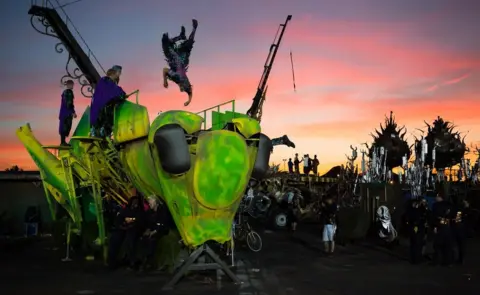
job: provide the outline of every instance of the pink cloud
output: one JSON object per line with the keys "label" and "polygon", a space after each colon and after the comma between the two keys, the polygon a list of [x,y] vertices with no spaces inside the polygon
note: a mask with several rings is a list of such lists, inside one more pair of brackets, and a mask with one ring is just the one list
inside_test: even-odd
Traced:
{"label": "pink cloud", "polygon": [[443,84],[448,85],[456,84],[461,82],[462,81],[466,79],[470,76],[470,73],[466,73],[468,74],[465,74],[459,77],[443,82]]}

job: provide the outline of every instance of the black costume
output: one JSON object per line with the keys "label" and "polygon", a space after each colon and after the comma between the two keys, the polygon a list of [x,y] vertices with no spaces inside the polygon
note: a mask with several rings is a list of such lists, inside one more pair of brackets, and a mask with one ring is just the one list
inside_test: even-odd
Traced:
{"label": "black costume", "polygon": [[450,265],[452,262],[453,251],[452,247],[453,242],[452,237],[452,231],[450,223],[452,215],[454,209],[451,203],[447,201],[441,201],[435,203],[432,207],[432,227],[434,230],[434,264],[442,263],[444,265]]}
{"label": "black costume", "polygon": [[469,216],[469,209],[462,206],[457,208],[454,212],[453,217],[451,221],[452,230],[454,242],[456,245],[458,253],[457,261],[456,262],[461,264],[464,262],[465,250],[465,241],[467,237],[467,230],[468,226],[467,224]]}
{"label": "black costume", "polygon": [[426,231],[428,219],[427,214],[428,212],[426,207],[421,205],[418,201],[413,201],[410,207],[407,211],[407,222],[410,241],[410,259],[411,263],[416,264],[421,262],[422,258],[422,249],[425,244]]}
{"label": "black costume", "polygon": [[[143,214],[144,213],[138,197],[132,197],[129,201],[128,205],[118,213],[115,219],[115,225],[110,238],[108,260],[108,265],[113,268],[117,266],[117,258],[123,243],[125,243],[125,250],[130,267],[134,267],[137,261],[136,251],[137,249],[137,243],[144,226]],[[126,218],[133,218],[132,222],[127,222]],[[134,201],[137,204],[134,206]]]}
{"label": "black costume", "polygon": [[144,243],[146,252],[145,255],[145,260],[147,265],[154,266],[154,261],[155,255],[159,240],[162,236],[167,235],[171,226],[171,216],[169,210],[165,205],[163,206],[158,206],[157,210],[149,209],[146,213],[146,230],[152,234],[144,237],[142,239]]}
{"label": "black costume", "polygon": [[[169,70],[167,73],[167,77],[179,86],[182,92],[190,94],[192,93],[192,88],[189,80],[186,74],[188,70],[189,62],[189,58],[193,47],[195,34],[198,24],[197,20],[193,20],[193,29],[187,40],[185,33],[185,28],[182,26],[180,35],[171,39],[167,33],[164,33],[162,37],[162,48],[167,62],[169,66]],[[182,43],[178,44],[176,43],[182,40]]]}

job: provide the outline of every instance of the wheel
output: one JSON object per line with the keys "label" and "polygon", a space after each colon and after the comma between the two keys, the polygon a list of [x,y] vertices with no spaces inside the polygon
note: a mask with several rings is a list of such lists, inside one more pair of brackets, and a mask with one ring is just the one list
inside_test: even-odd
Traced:
{"label": "wheel", "polygon": [[261,251],[263,244],[262,245],[262,240],[260,236],[257,232],[253,231],[250,231],[247,235],[246,239],[249,249],[254,252],[258,252]]}
{"label": "wheel", "polygon": [[278,229],[285,228],[287,225],[287,214],[281,211],[278,211],[273,214],[273,221],[274,227]]}

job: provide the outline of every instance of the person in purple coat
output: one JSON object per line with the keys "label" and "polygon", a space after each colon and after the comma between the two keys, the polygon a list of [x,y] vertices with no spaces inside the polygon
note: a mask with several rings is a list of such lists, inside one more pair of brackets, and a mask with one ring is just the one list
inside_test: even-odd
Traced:
{"label": "person in purple coat", "polygon": [[91,129],[90,136],[97,137],[105,137],[111,135],[113,128],[113,116],[115,105],[120,102],[126,99],[126,94],[122,88],[118,84],[122,70],[121,66],[116,65],[107,71],[107,75],[99,80],[95,88],[94,94],[91,102],[90,115],[90,119]]}
{"label": "person in purple coat", "polygon": [[65,139],[69,136],[71,129],[73,120],[76,116],[74,104],[74,95],[73,91],[74,83],[71,79],[65,82],[66,89],[62,92],[61,99],[61,105],[59,115],[59,133],[61,140],[61,145],[68,145]]}

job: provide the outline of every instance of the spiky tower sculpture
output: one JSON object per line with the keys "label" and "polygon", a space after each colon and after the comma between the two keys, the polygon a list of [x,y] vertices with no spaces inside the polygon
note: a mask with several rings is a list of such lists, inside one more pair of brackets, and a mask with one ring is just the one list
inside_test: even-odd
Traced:
{"label": "spiky tower sculpture", "polygon": [[[428,128],[428,132],[426,136],[421,138],[426,139],[428,151],[425,160],[425,164],[432,167],[434,163],[436,169],[444,169],[459,164],[467,151],[467,147],[464,141],[465,137],[460,138],[460,132],[454,132],[455,126],[451,122],[443,120],[439,115],[432,125],[424,121]],[[421,149],[421,142],[417,141],[415,148],[418,153]],[[435,164],[432,160],[432,151],[435,146]]]}
{"label": "spiky tower sculpture", "polygon": [[407,159],[410,157],[411,153],[410,147],[404,137],[405,137],[407,131],[404,125],[400,129],[396,122],[392,112],[390,112],[390,117],[385,116],[385,126],[380,125],[380,132],[375,128],[375,134],[370,134],[373,138],[373,142],[369,148],[369,157],[372,158],[374,148],[378,148],[382,147],[387,151],[387,155],[386,164],[388,171],[394,168],[402,165],[402,157],[407,155]]}

